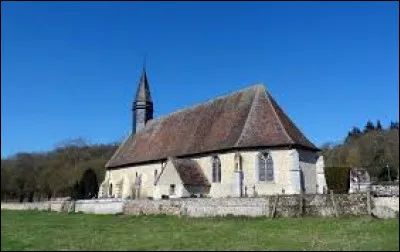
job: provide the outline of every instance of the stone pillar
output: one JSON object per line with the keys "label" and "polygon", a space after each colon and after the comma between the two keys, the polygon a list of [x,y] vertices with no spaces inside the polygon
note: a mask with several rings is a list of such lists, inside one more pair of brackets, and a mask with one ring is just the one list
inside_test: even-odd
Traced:
{"label": "stone pillar", "polygon": [[322,155],[320,155],[317,160],[316,165],[316,172],[318,189],[317,193],[319,194],[323,194],[324,193],[324,189],[325,187],[327,191],[327,186],[324,171],[324,160]]}
{"label": "stone pillar", "polygon": [[237,197],[241,197],[242,195],[242,173],[239,171],[235,172],[234,173],[234,188],[235,196]]}
{"label": "stone pillar", "polygon": [[292,165],[289,168],[290,185],[286,193],[291,194],[300,194],[301,192],[301,174],[299,158],[299,154],[297,150],[293,149],[291,153],[290,154],[292,161],[288,163]]}

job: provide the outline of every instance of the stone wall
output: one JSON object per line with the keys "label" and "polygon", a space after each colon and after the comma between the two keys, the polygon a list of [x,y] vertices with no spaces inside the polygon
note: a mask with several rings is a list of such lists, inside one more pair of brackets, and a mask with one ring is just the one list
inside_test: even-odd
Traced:
{"label": "stone wall", "polygon": [[399,197],[375,197],[377,198],[373,198],[373,199],[375,206],[385,206],[392,209],[396,211],[399,211]]}
{"label": "stone wall", "polygon": [[323,195],[317,194],[315,195],[290,195],[268,196],[257,198],[207,198],[185,199],[155,200],[132,200],[126,201],[124,208],[124,213],[136,215],[141,214],[155,214],[184,215],[193,217],[226,216],[226,215],[243,216],[251,216],[282,217],[317,216],[354,215],[361,215],[368,214],[366,194],[356,194],[334,195],[334,205],[331,195]]}
{"label": "stone wall", "polygon": [[10,203],[2,202],[1,205],[1,209],[18,210],[29,210],[50,211],[55,211],[59,212],[63,211],[67,211],[69,206],[70,202],[69,200],[53,200],[51,201],[36,202],[32,202],[14,203],[16,202]]}
{"label": "stone wall", "polygon": [[374,197],[373,200],[373,204],[374,206],[372,210],[372,215],[377,217],[380,218],[394,218],[399,217],[399,197]]}
{"label": "stone wall", "polygon": [[163,214],[172,215],[181,215],[181,207],[182,203],[179,202],[179,200],[152,200],[130,200],[125,202],[124,208],[123,210],[124,214],[133,215],[142,215],[140,214],[153,215]]}
{"label": "stone wall", "polygon": [[90,200],[79,200],[75,201],[74,210],[76,212],[90,213],[97,214],[114,214],[123,213],[123,208],[125,201],[121,199],[94,199]]}
{"label": "stone wall", "polygon": [[38,202],[20,203],[3,203],[2,201],[1,205],[1,209],[18,210],[42,210],[40,211],[46,210],[50,210],[50,206],[51,206],[49,202]]}
{"label": "stone wall", "polygon": [[64,212],[68,211],[98,214],[115,214],[140,215],[144,214],[153,215],[161,214],[194,217],[233,216],[270,217],[290,217],[311,216],[330,217],[348,215],[368,215],[368,201],[370,205],[372,215],[381,218],[394,218],[398,217],[399,205],[399,197],[372,197],[369,202],[366,193],[354,194],[345,194],[331,195],[323,194],[287,195],[271,196],[248,198],[195,198],[160,200],[149,200],[143,199],[133,200],[111,199],[82,200],[74,201],[53,201],[29,203],[1,203],[1,209],[24,210],[40,210]]}
{"label": "stone wall", "polygon": [[378,196],[399,196],[399,186],[398,184],[396,185],[372,185],[372,191],[373,195]]}

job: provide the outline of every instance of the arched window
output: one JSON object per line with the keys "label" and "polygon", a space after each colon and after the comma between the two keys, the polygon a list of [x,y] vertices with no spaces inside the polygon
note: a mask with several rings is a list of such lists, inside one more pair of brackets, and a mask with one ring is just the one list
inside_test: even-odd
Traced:
{"label": "arched window", "polygon": [[112,188],[113,190],[112,186],[113,188],[112,182],[109,186],[109,196],[112,196]]}
{"label": "arched window", "polygon": [[220,183],[221,181],[221,164],[220,160],[217,156],[213,156],[215,157],[212,157],[212,179],[214,183]]}
{"label": "arched window", "polygon": [[274,172],[273,161],[271,155],[267,152],[263,152],[265,153],[260,153],[258,156],[258,180],[261,181],[274,181]]}
{"label": "arched window", "polygon": [[242,158],[239,153],[235,153],[234,160],[234,172],[237,172],[242,171]]}

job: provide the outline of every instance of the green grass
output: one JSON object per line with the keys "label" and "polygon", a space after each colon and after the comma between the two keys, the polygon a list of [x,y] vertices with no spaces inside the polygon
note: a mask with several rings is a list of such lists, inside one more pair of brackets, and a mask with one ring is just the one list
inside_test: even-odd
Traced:
{"label": "green grass", "polygon": [[399,250],[399,219],[381,220],[369,218],[313,218],[293,219],[289,218],[281,219],[251,218],[182,218],[171,216],[142,216],[70,214],[28,211],[5,211],[1,210],[1,250],[152,250],[371,250]]}

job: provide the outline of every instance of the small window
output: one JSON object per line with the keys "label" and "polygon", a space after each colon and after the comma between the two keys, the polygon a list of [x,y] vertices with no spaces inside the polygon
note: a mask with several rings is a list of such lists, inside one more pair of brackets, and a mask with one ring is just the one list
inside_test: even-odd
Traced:
{"label": "small window", "polygon": [[212,158],[212,174],[213,182],[216,183],[220,183],[221,181],[221,163],[220,159],[216,156]]}
{"label": "small window", "polygon": [[170,186],[169,195],[174,195],[175,193],[175,184],[171,184]]}
{"label": "small window", "polygon": [[158,172],[157,170],[154,170],[154,185],[156,183]]}
{"label": "small window", "polygon": [[109,196],[113,195],[112,194],[112,191],[113,187],[112,189],[113,185],[111,183],[109,186]]}

